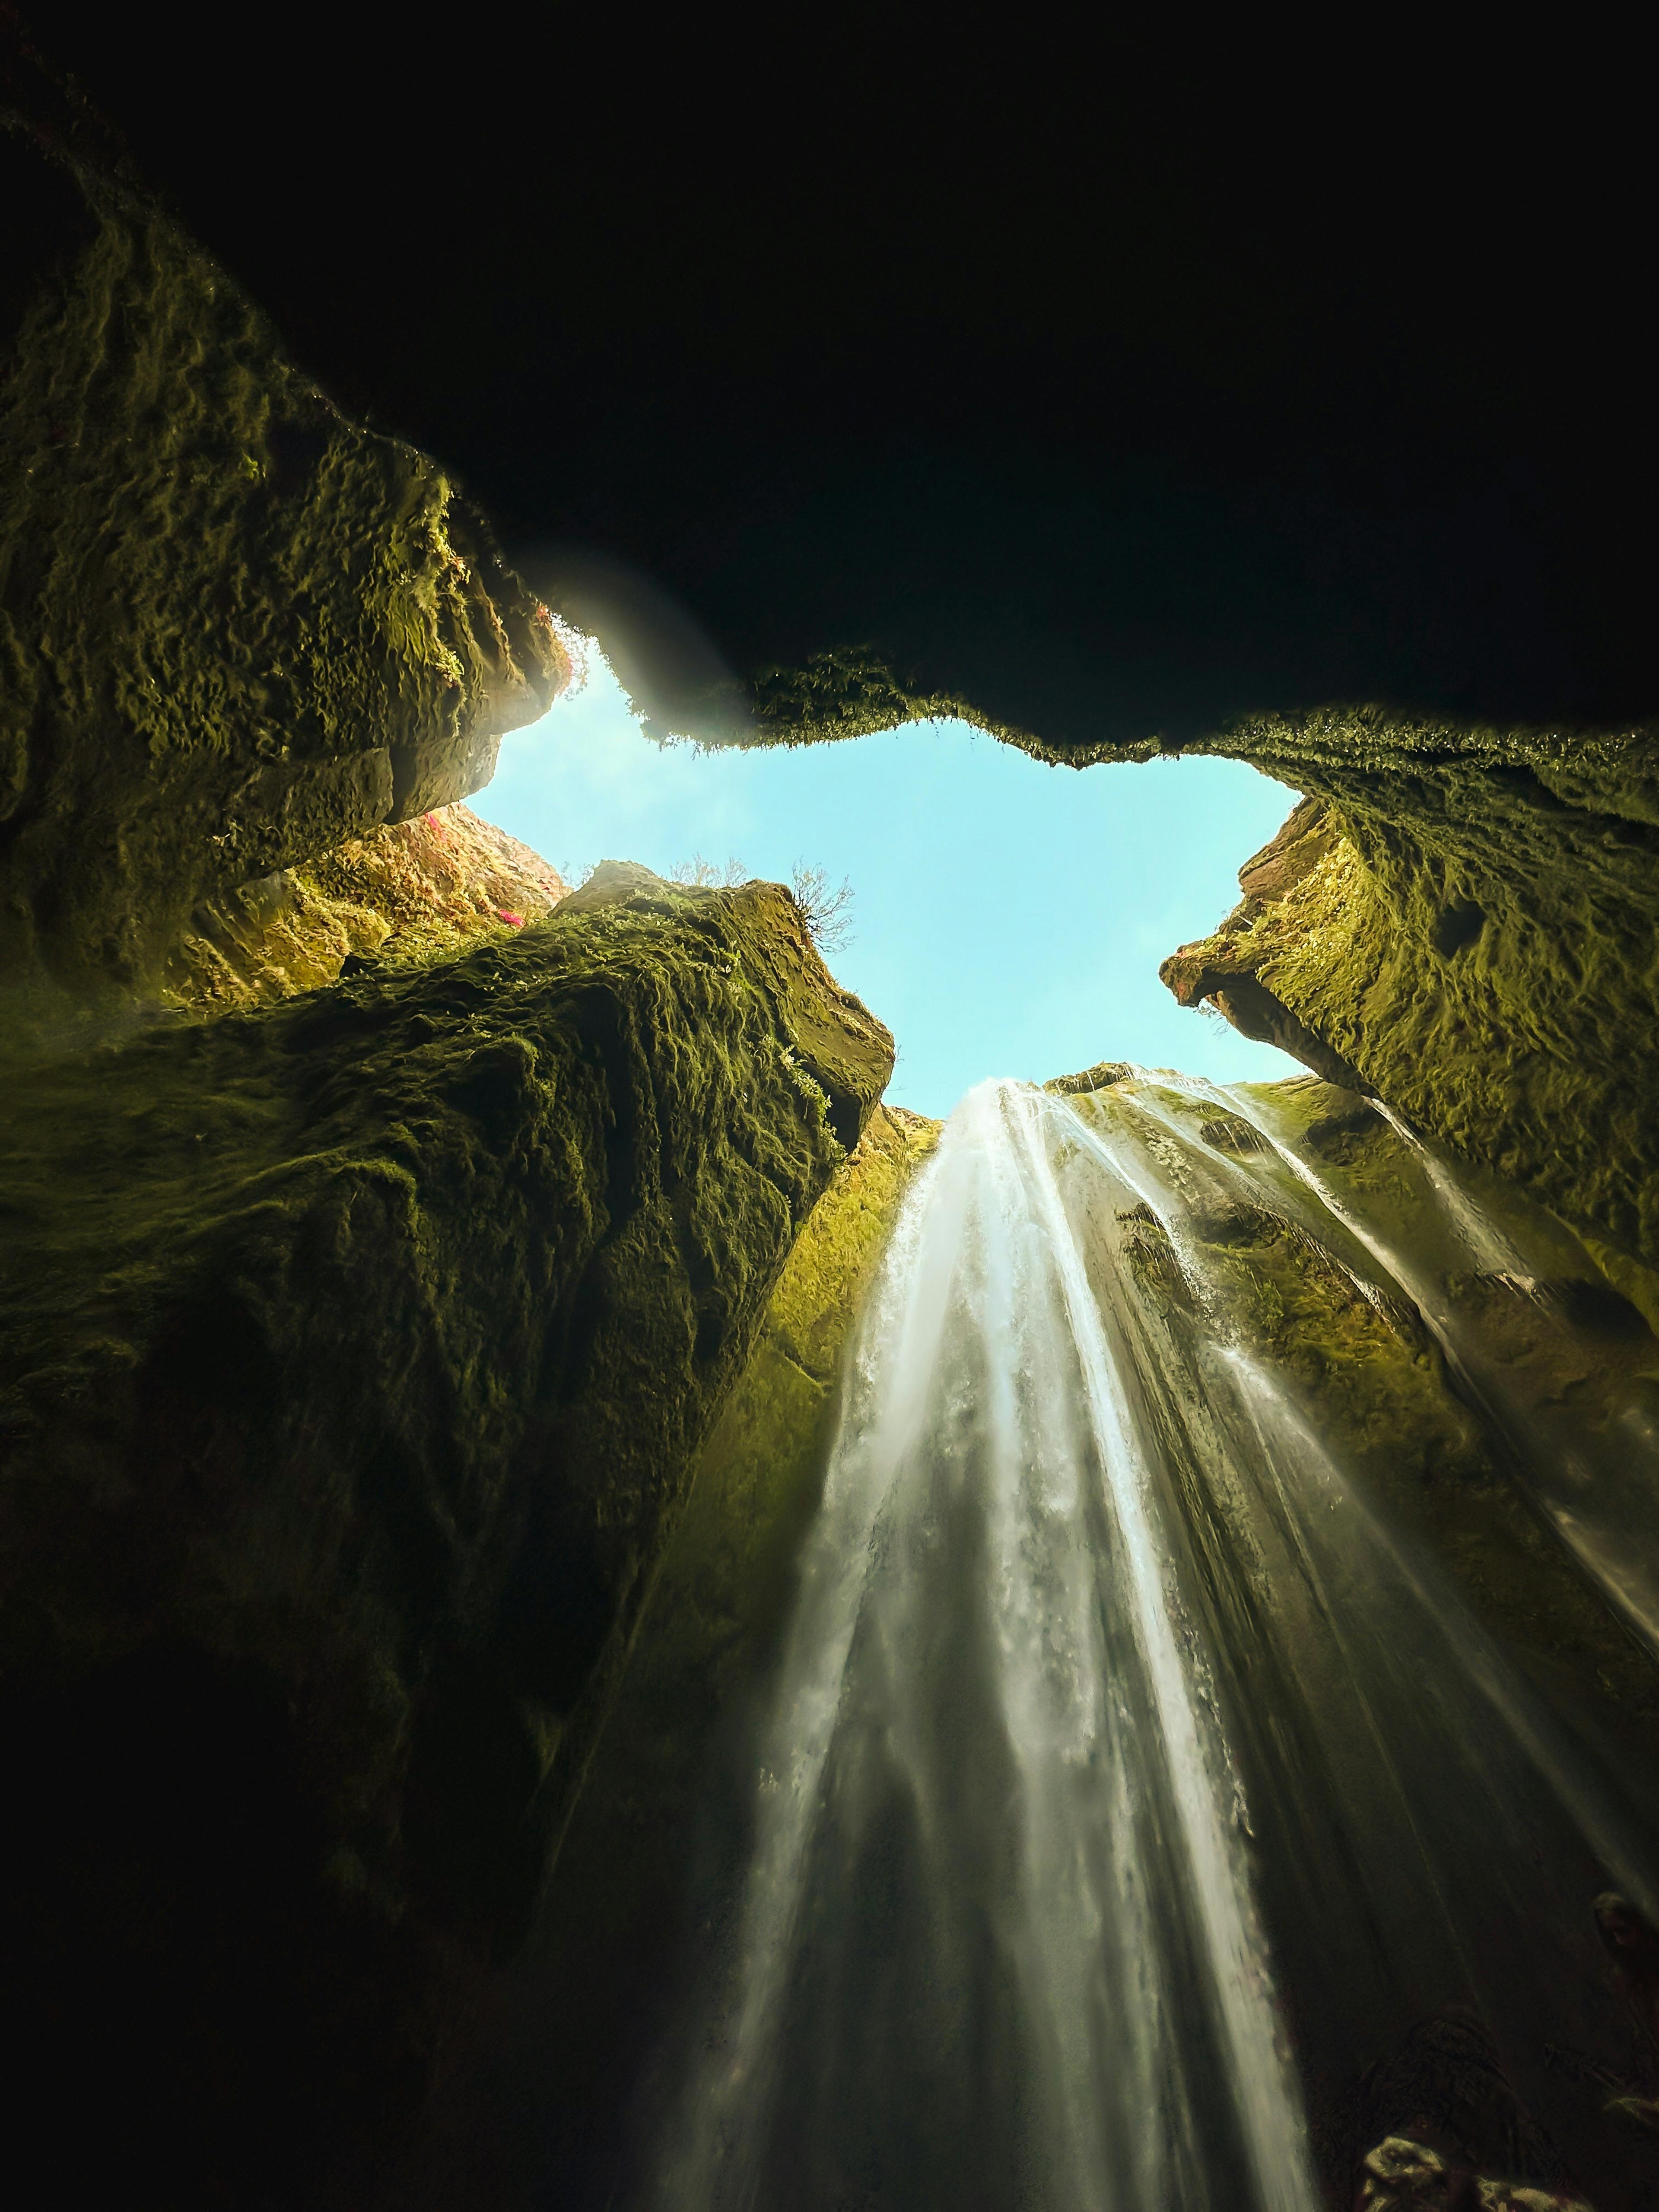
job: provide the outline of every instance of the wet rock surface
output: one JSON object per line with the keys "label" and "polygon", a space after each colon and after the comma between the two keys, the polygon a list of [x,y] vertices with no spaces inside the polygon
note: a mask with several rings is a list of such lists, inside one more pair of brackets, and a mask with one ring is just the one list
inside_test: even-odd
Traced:
{"label": "wet rock surface", "polygon": [[1059,1095],[1068,1096],[1091,1091],[1130,1077],[1135,1071],[1128,1062],[1101,1062],[1071,1075],[1050,1079],[1043,1087]]}
{"label": "wet rock surface", "polygon": [[1477,2175],[1471,2169],[1447,2160],[1431,2148],[1404,2136],[1390,2136],[1377,2145],[1366,2157],[1356,2212],[1594,2212],[1594,2208],[1569,2192]]}
{"label": "wet rock surface", "polygon": [[[1217,1646],[1249,1656],[1235,1695],[1261,1882],[1326,2203],[1547,2203],[1552,2190],[1602,2208],[1645,2206],[1654,2189],[1652,1936],[1623,1899],[1598,1898],[1597,1853],[1563,1860],[1555,1924],[1521,1899],[1510,1818],[1473,1810],[1475,1762],[1448,1747],[1406,1783],[1415,1827],[1449,1868],[1465,1859],[1451,1939],[1484,1963],[1424,1973],[1407,1916],[1386,1936],[1347,1900],[1333,1808],[1345,1802],[1364,1856],[1401,1778],[1363,1759],[1325,1801],[1310,1739],[1291,1749],[1286,1679],[1265,1656],[1263,1624],[1298,1581],[1344,1625],[1341,1662],[1323,1675],[1312,1710],[1322,1714],[1368,1673],[1362,1623],[1387,1617],[1382,1587],[1406,1560],[1418,1590],[1389,1632],[1405,1669],[1461,1614],[1477,1639],[1452,1668],[1510,1666],[1552,1718],[1542,1770],[1564,1802],[1594,1773],[1640,1851],[1659,1806],[1651,1746],[1659,1698],[1650,1618],[1652,1450],[1638,1425],[1659,1359],[1659,1341],[1580,1240],[1510,1186],[1434,1163],[1364,1099],[1310,1079],[1225,1091],[1146,1073],[1071,1103],[1102,1141],[1144,1147],[1171,1200],[1118,1210],[1110,1241],[1168,1337],[1149,1367],[1187,1381],[1188,1417],[1200,1431],[1237,1360],[1263,1364],[1306,1423],[1273,1431],[1283,1469],[1303,1452],[1339,1471],[1325,1504],[1332,1532],[1352,1514],[1328,1584],[1309,1557],[1264,1565],[1272,1518],[1240,1520],[1211,1536]],[[1212,1130],[1237,1119],[1253,1131],[1255,1148],[1212,1145]],[[1425,1991],[1436,1980],[1465,2008],[1430,2012]],[[1255,1607],[1218,1594],[1258,1577]],[[1222,1367],[1205,1366],[1205,1341],[1231,1344]],[[1558,2002],[1565,2027],[1538,2026]],[[1615,1947],[1608,1927],[1638,1931]]]}

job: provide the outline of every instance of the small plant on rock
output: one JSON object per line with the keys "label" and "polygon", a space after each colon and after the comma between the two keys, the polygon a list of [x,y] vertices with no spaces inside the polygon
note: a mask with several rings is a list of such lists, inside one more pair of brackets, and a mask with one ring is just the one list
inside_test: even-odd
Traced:
{"label": "small plant on rock", "polygon": [[798,861],[792,873],[792,890],[818,951],[826,955],[844,946],[853,935],[851,910],[854,896],[851,882],[844,878],[839,885],[832,887],[824,869]]}

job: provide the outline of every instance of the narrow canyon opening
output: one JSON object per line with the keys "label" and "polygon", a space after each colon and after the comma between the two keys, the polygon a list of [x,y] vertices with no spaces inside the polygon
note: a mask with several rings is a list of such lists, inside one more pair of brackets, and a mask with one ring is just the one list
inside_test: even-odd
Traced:
{"label": "narrow canyon opening", "polygon": [[[1321,375],[1391,376],[1329,316],[1303,386],[1205,312],[1188,374],[1091,311],[1056,348],[1043,313],[985,315],[978,284],[1036,267],[963,231],[973,299],[944,378],[935,317],[871,338],[838,297],[772,349],[767,314],[708,343],[708,260],[672,316],[649,286],[552,283],[545,230],[455,153],[398,300],[445,394],[477,356],[468,421],[507,421],[521,446],[462,482],[450,448],[341,405],[8,11],[0,22],[0,1974],[9,2013],[13,2158],[73,2199],[279,2212],[1648,2212],[1659,2191],[1659,755],[1629,641],[1580,667],[1644,571],[1542,556],[1530,532],[1591,511],[1468,440],[1422,477],[1409,407],[1379,456],[1281,453]],[[449,216],[559,342],[515,345],[490,285],[433,285]],[[605,593],[629,611],[612,672],[584,641]],[[866,424],[880,342],[891,347],[897,411]],[[528,402],[580,358],[592,404]],[[377,187],[408,193],[409,107]],[[1261,380],[1224,400],[1212,375],[1249,356]]]}

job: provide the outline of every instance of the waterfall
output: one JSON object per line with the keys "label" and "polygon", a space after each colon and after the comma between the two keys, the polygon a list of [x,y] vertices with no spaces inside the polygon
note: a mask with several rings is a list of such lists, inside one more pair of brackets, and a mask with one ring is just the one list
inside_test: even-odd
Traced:
{"label": "waterfall", "polygon": [[1528,1307],[1533,1333],[1548,1350],[1571,1356],[1576,1329],[1551,1292],[1549,1273],[1567,1239],[1537,1224],[1528,1251],[1485,1207],[1468,1176],[1435,1154],[1390,1109],[1376,1107],[1401,1142],[1404,1172],[1419,1177],[1442,1232],[1406,1244],[1377,1214],[1364,1188],[1342,1189],[1348,1179],[1297,1152],[1267,1098],[1188,1083],[1189,1091],[1220,1100],[1250,1121],[1324,1213],[1343,1224],[1415,1304],[1468,1394],[1502,1437],[1536,1508],[1634,1632],[1659,1656],[1659,1390],[1644,1389],[1606,1423],[1592,1423],[1546,1395],[1529,1401],[1518,1387],[1515,1358],[1495,1352],[1488,1329],[1447,1291],[1472,1258],[1476,1279]]}
{"label": "waterfall", "polygon": [[1278,1133],[1250,1159],[1219,1155],[1182,1115],[1222,1097],[1163,1076],[1075,1104],[1012,1084],[986,1084],[963,1101],[905,1206],[855,1340],[836,1441],[756,1765],[751,1848],[741,1907],[691,2033],[653,2191],[667,2212],[1310,2212],[1320,2202],[1304,2095],[1360,2073],[1402,2026],[1449,2005],[1504,2023],[1504,2058],[1522,2096],[1544,2094],[1552,2051],[1613,2079],[1629,2057],[1611,2027],[1587,1901],[1612,1881],[1650,1902],[1655,1891],[1625,1808],[1447,1582],[1328,1449],[1296,1382],[1251,1338],[1227,1256],[1227,1210],[1246,1189],[1319,1218],[1323,1259],[1381,1310],[1399,1290],[1357,1221]]}

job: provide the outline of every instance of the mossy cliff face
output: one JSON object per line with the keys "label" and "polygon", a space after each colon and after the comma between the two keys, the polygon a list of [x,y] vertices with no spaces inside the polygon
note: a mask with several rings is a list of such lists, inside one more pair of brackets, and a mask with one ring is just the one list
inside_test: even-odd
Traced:
{"label": "mossy cliff face", "polygon": [[[16,1072],[4,1091],[3,1717],[15,1803],[10,1893],[35,1901],[16,1984],[55,2021],[41,2063],[133,2104],[132,2124],[182,2130],[205,2159],[313,2068],[349,2105],[391,2008],[430,1984],[433,1944],[488,1953],[519,1941],[696,1451],[737,1373],[799,1230],[866,1122],[891,1066],[890,1039],[824,972],[789,894],[772,886],[692,893],[612,868],[570,910],[441,963],[356,977],[326,992]],[[108,2080],[86,2051],[109,2035],[137,2051]]]}
{"label": "mossy cliff face", "polygon": [[0,173],[39,216],[33,281],[14,286],[0,411],[0,961],[13,977],[41,972],[80,992],[100,982],[149,989],[198,902],[313,859],[344,841],[457,800],[489,780],[501,734],[537,718],[569,678],[569,662],[544,609],[500,560],[485,526],[427,455],[349,422],[287,359],[269,327],[222,270],[133,187],[47,137],[0,128]]}
{"label": "mossy cliff face", "polygon": [[[797,1544],[816,1508],[837,1415],[839,1373],[848,1334],[910,1180],[936,1146],[939,1123],[881,1106],[799,1237],[769,1302],[757,1343],[699,1459],[687,1513],[657,1577],[648,1643],[635,1658],[626,1693],[630,1711],[652,1707],[661,1723],[666,1701],[681,1708],[672,1732],[676,1745],[708,1733],[714,1710],[742,1697],[782,1628]],[[625,1751],[627,1726],[617,1731]]]}
{"label": "mossy cliff face", "polygon": [[641,2142],[639,2098],[650,2098],[652,2051],[712,1930],[734,1906],[745,1862],[750,1778],[742,1760],[742,1729],[767,1685],[787,1621],[799,1544],[816,1510],[834,1436],[848,1335],[910,1181],[935,1146],[939,1124],[881,1106],[804,1227],[773,1294],[751,1354],[698,1459],[686,1510],[669,1545],[564,1846],[536,1948],[513,1977],[495,2027],[385,2193],[398,2206],[540,2203],[550,2173],[575,2203],[623,2202]]}
{"label": "mossy cliff face", "polygon": [[1161,972],[1183,1004],[1212,998],[1247,1034],[1269,1037],[1325,1076],[1378,1094],[1420,1130],[1510,1178],[1634,1256],[1659,1259],[1659,1128],[1650,1110],[1659,1012],[1659,747],[1648,730],[1606,738],[1443,728],[1338,714],[1246,726],[1204,748],[1242,755],[1311,796],[1240,878],[1246,897],[1213,937],[1180,949]]}

